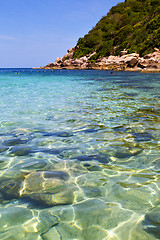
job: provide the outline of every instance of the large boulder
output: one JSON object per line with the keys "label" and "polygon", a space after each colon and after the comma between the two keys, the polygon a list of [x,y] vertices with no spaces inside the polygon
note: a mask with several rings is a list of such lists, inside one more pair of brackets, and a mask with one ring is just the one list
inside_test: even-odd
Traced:
{"label": "large boulder", "polygon": [[89,62],[87,66],[89,69],[93,69],[97,67],[97,64],[93,62]]}
{"label": "large boulder", "polygon": [[27,176],[23,182],[22,187],[20,191],[20,197],[28,197],[39,202],[45,206],[50,206],[62,204],[72,204],[74,200],[74,191],[76,190],[75,186],[68,182],[69,176],[67,172],[57,171],[41,171],[37,172],[33,172],[28,175]]}
{"label": "large boulder", "polygon": [[73,53],[75,51],[75,47],[72,48],[67,50],[68,53]]}
{"label": "large boulder", "polygon": [[126,62],[127,66],[132,68],[133,67],[138,63],[138,59],[135,57],[129,57],[125,59],[125,64]]}
{"label": "large boulder", "polygon": [[86,69],[88,65],[87,61],[86,63],[85,61],[81,66],[82,69]]}
{"label": "large boulder", "polygon": [[58,58],[60,57],[57,57],[55,62],[58,63],[62,63],[63,59],[62,57]]}
{"label": "large boulder", "polygon": [[114,56],[110,55],[107,60],[109,63],[109,61],[113,61],[116,60],[116,56]]}
{"label": "large boulder", "polygon": [[72,63],[75,67],[80,67],[83,63],[83,61],[79,59],[75,59]]}
{"label": "large boulder", "polygon": [[153,64],[154,64],[158,62],[157,59],[156,59],[152,57],[146,61],[148,62],[146,63]]}
{"label": "large boulder", "polygon": [[81,57],[80,60],[84,62],[83,63],[88,61],[88,59],[85,55],[84,57]]}
{"label": "large boulder", "polygon": [[63,60],[63,66],[66,67],[70,66],[70,61],[69,60],[65,60],[64,62]]}
{"label": "large boulder", "polygon": [[49,63],[46,67],[47,68],[53,68],[57,65],[53,62]]}

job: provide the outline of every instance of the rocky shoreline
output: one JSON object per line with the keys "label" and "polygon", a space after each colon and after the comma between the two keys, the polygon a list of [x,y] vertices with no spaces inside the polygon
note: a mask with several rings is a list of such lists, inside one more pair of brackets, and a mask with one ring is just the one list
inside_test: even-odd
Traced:
{"label": "rocky shoreline", "polygon": [[75,46],[74,48],[67,50],[67,54],[62,57],[57,57],[56,61],[52,62],[47,65],[43,67],[39,67],[42,69],[76,69],[93,69],[104,70],[125,71],[131,71],[152,72],[159,72],[160,74],[160,51],[158,48],[154,48],[153,52],[144,56],[145,57],[140,57],[138,53],[127,54],[126,50],[120,52],[119,56],[113,56],[111,55],[107,57],[100,58],[93,62],[89,59],[96,53],[92,53],[91,55],[87,55],[78,59],[74,59],[73,56],[74,50],[75,52]]}

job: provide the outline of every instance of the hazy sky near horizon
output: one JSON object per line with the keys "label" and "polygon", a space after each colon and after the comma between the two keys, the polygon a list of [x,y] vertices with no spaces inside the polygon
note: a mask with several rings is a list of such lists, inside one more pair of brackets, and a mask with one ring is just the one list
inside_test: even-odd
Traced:
{"label": "hazy sky near horizon", "polygon": [[83,37],[100,20],[102,16],[106,15],[110,8],[123,0],[67,0],[13,0],[8,0],[1,3],[0,12],[0,68],[7,67],[36,67],[43,66],[51,62],[55,61],[56,57],[61,57],[68,51],[66,50],[75,46],[79,37]]}

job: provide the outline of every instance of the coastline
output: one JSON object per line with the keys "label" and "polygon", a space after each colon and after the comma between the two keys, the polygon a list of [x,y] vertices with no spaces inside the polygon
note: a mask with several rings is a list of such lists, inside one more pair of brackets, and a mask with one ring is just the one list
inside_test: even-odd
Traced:
{"label": "coastline", "polygon": [[119,56],[113,56],[111,55],[106,57],[100,58],[99,58],[95,61],[91,61],[90,58],[96,53],[93,53],[89,55],[84,56],[78,59],[73,59],[73,55],[75,48],[74,48],[67,50],[67,54],[62,57],[57,57],[57,59],[56,60],[43,67],[37,68],[40,69],[58,69],[79,70],[84,70],[88,69],[97,70],[104,70],[125,71],[138,71],[144,73],[160,73],[160,51],[158,48],[154,48],[153,52],[148,54],[143,57],[140,57],[139,54],[135,53],[128,54],[125,50],[120,52]]}

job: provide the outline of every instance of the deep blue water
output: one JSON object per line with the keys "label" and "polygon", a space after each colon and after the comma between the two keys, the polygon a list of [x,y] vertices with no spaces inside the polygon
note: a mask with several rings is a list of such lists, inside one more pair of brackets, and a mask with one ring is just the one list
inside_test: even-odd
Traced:
{"label": "deep blue water", "polygon": [[159,206],[160,198],[160,173],[159,169],[160,163],[159,148],[160,136],[160,73],[144,74],[137,72],[115,72],[112,76],[109,71],[87,70],[47,70],[25,69],[0,69],[0,170],[0,239],[20,239],[69,240],[73,239],[84,240],[98,240],[111,239],[130,240],[145,239],[149,240],[160,239],[160,222],[159,218],[160,210]]}

